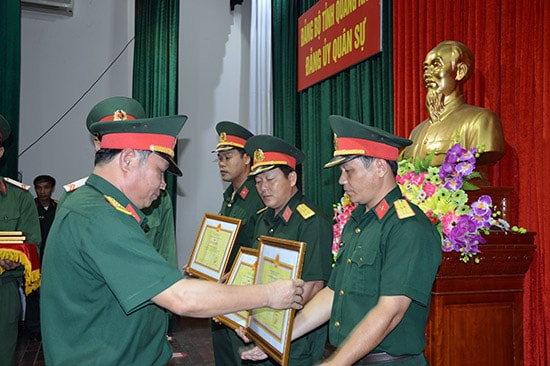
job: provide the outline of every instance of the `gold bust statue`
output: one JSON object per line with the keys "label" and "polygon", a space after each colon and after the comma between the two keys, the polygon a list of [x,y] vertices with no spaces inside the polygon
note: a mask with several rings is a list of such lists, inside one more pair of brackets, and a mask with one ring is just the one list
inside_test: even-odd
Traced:
{"label": "gold bust statue", "polygon": [[414,142],[404,150],[404,157],[418,157],[422,160],[435,149],[435,154],[432,161],[432,166],[438,166],[443,163],[448,150],[457,142],[467,149],[477,147],[483,151],[477,161],[477,166],[486,165],[494,163],[504,155],[505,145],[500,119],[495,113],[487,109],[466,104],[463,95],[463,83],[473,74],[474,58],[472,51],[465,45],[456,41],[444,41],[439,44],[427,54],[423,64],[423,81],[427,90],[426,105],[430,117],[414,128],[409,138]]}

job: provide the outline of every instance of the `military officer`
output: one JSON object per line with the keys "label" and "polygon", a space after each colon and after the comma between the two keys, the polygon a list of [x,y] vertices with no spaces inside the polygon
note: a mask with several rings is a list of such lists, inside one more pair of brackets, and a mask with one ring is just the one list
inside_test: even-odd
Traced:
{"label": "military officer", "polygon": [[[0,359],[4,365],[10,366],[15,364],[15,353],[18,334],[18,328],[21,311],[21,303],[19,291],[19,286],[23,278],[23,267],[20,263],[5,259],[0,259],[1,272],[0,279]],[[6,177],[0,177],[0,231],[22,231],[26,237],[26,242],[35,244],[39,248],[41,240],[39,218],[34,203],[34,199],[28,190],[30,186],[18,182]],[[0,114],[0,160],[5,152],[4,143],[11,133],[11,129],[6,119]]]}
{"label": "military officer", "polygon": [[[230,259],[228,266],[230,269],[240,247],[252,247],[255,240],[254,232],[259,210],[264,207],[263,203],[256,190],[254,180],[249,176],[252,163],[252,158],[244,149],[245,142],[254,135],[245,128],[235,122],[227,121],[217,123],[216,128],[219,138],[218,143],[212,152],[217,153],[218,166],[222,180],[230,184],[223,194],[223,201],[219,214],[240,219],[241,224]],[[244,344],[231,328],[213,321],[211,325],[213,347],[216,365],[222,366],[241,365],[240,349]]]}
{"label": "military officer", "polygon": [[[332,236],[332,228],[329,220],[322,210],[303,194],[297,185],[298,179],[297,166],[303,162],[305,157],[303,152],[281,139],[276,137],[265,135],[260,135],[249,138],[244,148],[254,158],[251,173],[255,180],[257,190],[267,208],[263,211],[258,219],[255,231],[256,237],[263,235],[292,240],[306,242],[306,249],[302,272],[302,278],[305,282],[304,305],[319,291],[324,287],[330,275],[332,258],[331,250]],[[290,350],[289,365],[312,365],[321,359],[325,348],[327,333],[326,326],[321,326],[299,340],[292,342]],[[268,359],[267,364],[276,364]]]}
{"label": "military officer", "polygon": [[276,281],[265,285],[243,286],[229,286],[197,279],[184,279],[179,269],[169,264],[150,243],[143,230],[148,220],[141,210],[151,204],[165,188],[164,172],[181,176],[181,171],[173,159],[177,137],[186,120],[186,116],[164,117],[98,122],[91,125],[91,131],[101,136],[101,147],[96,153],[94,168],[85,185],[67,197],[59,208],[48,238],[48,249],[45,254],[41,296],[42,337],[46,364],[164,365],[171,359],[172,351],[166,337],[167,321],[163,308],[179,315],[206,317],[263,306],[278,308],[300,308],[303,280]]}
{"label": "military officer", "polygon": [[[324,167],[340,167],[341,173],[339,181],[352,202],[359,204],[343,229],[341,247],[327,287],[320,291],[297,315],[294,322],[293,339],[301,336],[327,322],[329,326],[329,342],[337,349],[322,365],[428,365],[423,353],[425,346],[425,328],[428,317],[432,286],[441,260],[441,238],[436,228],[418,207],[405,201],[395,181],[399,150],[412,142],[383,131],[340,116],[330,116],[329,121],[335,136],[334,157]],[[242,355],[247,359],[260,359],[266,356],[257,348]]]}
{"label": "military officer", "polygon": [[[174,218],[172,201],[168,192],[162,191],[159,197],[150,206],[143,209],[143,213],[147,216],[148,221],[144,228],[147,237],[160,254],[170,263],[177,267],[176,247]],[[120,96],[114,96],[101,101],[94,106],[89,113],[86,119],[86,126],[92,137],[95,149],[95,151],[99,150],[101,136],[97,134],[93,134],[90,127],[93,123],[98,122],[117,120],[125,121],[131,121],[136,119],[145,118],[145,112],[141,104],[136,100],[128,97]],[[60,199],[60,204],[64,201],[68,193],[72,192],[81,187],[85,184],[87,177],[63,186],[65,191]]]}

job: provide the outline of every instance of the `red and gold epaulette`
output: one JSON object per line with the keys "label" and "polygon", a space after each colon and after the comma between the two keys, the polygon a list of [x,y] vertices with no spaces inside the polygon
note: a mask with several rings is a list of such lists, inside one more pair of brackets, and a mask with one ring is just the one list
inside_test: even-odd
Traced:
{"label": "red and gold epaulette", "polygon": [[71,192],[83,186],[86,182],[88,178],[89,177],[83,177],[85,178],[78,179],[78,180],[68,184],[64,185],[63,188],[64,188],[66,192]]}
{"label": "red and gold epaulette", "polygon": [[123,206],[117,201],[113,197],[106,195],[104,195],[104,197],[116,210],[124,213],[128,215],[132,216],[132,212],[127,209]]}
{"label": "red and gold epaulette", "polygon": [[141,220],[139,216],[136,212],[131,204],[129,204],[125,207],[120,204],[117,200],[110,196],[106,195],[104,195],[104,197],[116,210],[121,212],[127,215],[131,216],[140,224]]}
{"label": "red and gold epaulette", "polygon": [[26,191],[30,190],[30,186],[12,179],[7,177],[2,178],[8,183],[10,183],[10,184]]}

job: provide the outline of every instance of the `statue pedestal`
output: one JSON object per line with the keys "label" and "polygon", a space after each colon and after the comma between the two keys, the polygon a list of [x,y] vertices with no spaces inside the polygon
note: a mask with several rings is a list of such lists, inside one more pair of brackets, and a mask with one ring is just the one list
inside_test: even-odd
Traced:
{"label": "statue pedestal", "polygon": [[426,355],[431,366],[490,366],[523,365],[523,280],[533,258],[535,233],[518,234],[510,232],[494,232],[486,236],[487,243],[479,246],[482,252],[477,256],[481,261],[478,265],[472,262],[464,263],[459,260],[460,255],[455,252],[445,253],[433,287],[430,313],[427,325],[427,340]]}

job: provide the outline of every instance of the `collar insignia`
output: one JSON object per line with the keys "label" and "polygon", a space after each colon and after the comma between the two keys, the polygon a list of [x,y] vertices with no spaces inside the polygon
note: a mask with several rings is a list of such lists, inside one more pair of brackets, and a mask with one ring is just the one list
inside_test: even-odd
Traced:
{"label": "collar insignia", "polygon": [[387,212],[388,212],[389,206],[386,200],[384,198],[375,209],[377,215],[380,220],[384,217]]}

